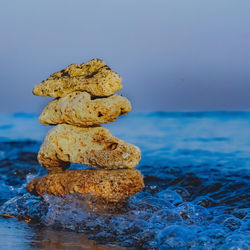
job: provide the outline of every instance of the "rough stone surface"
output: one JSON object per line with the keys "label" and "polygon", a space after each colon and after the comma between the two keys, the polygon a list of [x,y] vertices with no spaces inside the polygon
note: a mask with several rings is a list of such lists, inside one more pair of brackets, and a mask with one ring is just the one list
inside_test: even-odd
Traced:
{"label": "rough stone surface", "polygon": [[89,193],[98,198],[103,198],[109,201],[115,202],[122,201],[126,199],[130,196],[140,191],[144,187],[143,178],[142,174],[137,170],[132,169],[116,170],[91,170],[70,170],[62,172],[54,173],[52,172],[45,176],[41,178],[35,178],[27,187],[28,192],[41,196],[44,194],[58,195],[62,195],[76,193],[86,194]]}
{"label": "rough stone surface", "polygon": [[102,60],[98,59],[94,59],[86,63],[80,64],[73,64],[61,71],[57,72],[52,75],[46,80],[39,84],[35,86],[33,90],[33,94],[40,96],[62,97],[66,95],[75,91],[85,91],[91,94],[91,96],[109,96],[116,92],[122,88],[120,76],[115,72],[110,69]]}
{"label": "rough stone surface", "polygon": [[114,121],[119,115],[124,115],[128,113],[131,109],[131,105],[127,98],[117,95],[109,96],[111,97],[91,99],[91,95],[86,92],[78,92],[80,91],[71,93],[64,97],[51,101],[46,107],[43,111],[39,118],[42,124],[48,125],[65,123],[77,126],[81,126],[85,127],[89,126],[98,125]]}
{"label": "rough stone surface", "polygon": [[139,147],[127,143],[111,135],[110,131],[100,126],[84,128],[65,124],[61,124],[52,128],[47,134],[38,154],[38,161],[47,169],[56,171],[62,169],[66,169],[69,165],[70,162],[83,164],[99,168],[110,169],[133,168],[137,165],[141,158],[141,153]]}

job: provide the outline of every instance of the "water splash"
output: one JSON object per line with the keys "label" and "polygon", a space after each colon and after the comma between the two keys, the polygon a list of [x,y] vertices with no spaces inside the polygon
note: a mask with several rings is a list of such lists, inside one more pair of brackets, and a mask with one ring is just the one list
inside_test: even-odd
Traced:
{"label": "water splash", "polygon": [[[250,151],[249,134],[250,115],[245,113],[241,115],[212,113],[195,115],[159,113],[133,116],[130,123],[121,121],[119,128],[112,124],[110,129],[118,136],[127,138],[133,143],[137,143],[142,148],[143,156],[142,162],[138,168],[143,173],[146,186],[143,190],[122,204],[99,203],[90,196],[69,195],[62,198],[46,195],[40,198],[28,194],[25,189],[25,184],[35,176],[44,175],[45,171],[37,165],[36,156],[40,143],[33,140],[4,141],[0,142],[0,202],[1,206],[0,213],[16,216],[29,222],[32,228],[48,228],[55,232],[62,232],[83,233],[96,242],[100,244],[142,249],[249,249],[250,209],[249,188],[250,170]],[[131,129],[136,125],[140,127],[140,131]],[[80,165],[72,165],[77,169]],[[2,131],[9,129],[5,127]]]}

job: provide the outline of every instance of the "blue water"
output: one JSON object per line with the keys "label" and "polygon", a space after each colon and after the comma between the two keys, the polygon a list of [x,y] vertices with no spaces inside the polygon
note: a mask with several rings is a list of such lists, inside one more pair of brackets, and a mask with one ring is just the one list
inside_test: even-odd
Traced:
{"label": "blue water", "polygon": [[[118,206],[107,204],[98,205],[90,202],[91,198],[86,195],[82,201],[75,195],[62,198],[45,195],[42,199],[29,195],[25,189],[26,184],[34,177],[46,174],[45,170],[36,162],[36,156],[43,138],[48,128],[38,123],[37,115],[27,114],[0,114],[0,213],[16,216],[10,219],[0,218],[0,244],[13,249],[26,249],[43,248],[45,243],[50,247],[55,247],[55,242],[64,249],[73,249],[77,246],[83,246],[83,237],[85,244],[91,245],[100,244],[104,247],[121,247],[133,249],[250,249],[249,227],[250,223],[250,183],[250,112],[219,112],[173,113],[156,112],[158,113],[149,113],[132,114],[119,118],[116,122],[105,125],[116,136],[140,147],[142,151],[142,160],[137,168],[144,174],[145,188],[126,202]],[[81,166],[74,164],[72,168],[81,168]],[[6,243],[6,237],[11,239]]]}

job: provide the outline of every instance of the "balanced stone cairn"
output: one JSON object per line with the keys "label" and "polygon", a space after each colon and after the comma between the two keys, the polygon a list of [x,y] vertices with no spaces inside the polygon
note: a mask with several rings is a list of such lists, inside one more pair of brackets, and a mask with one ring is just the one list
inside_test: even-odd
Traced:
{"label": "balanced stone cairn", "polygon": [[[109,68],[101,59],[94,59],[86,63],[80,64],[73,64],[61,71],[53,74],[46,80],[34,87],[33,94],[41,96],[57,97],[47,105],[38,119],[45,125],[56,125],[47,134],[38,154],[38,160],[46,169],[50,171],[47,175],[41,178],[35,178],[28,184],[27,189],[31,194],[42,196],[43,194],[60,195],[77,193],[84,194],[90,194],[97,198],[103,199],[113,202],[119,202],[140,191],[144,186],[143,177],[139,171],[134,169],[141,159],[141,153],[138,147],[127,143],[111,135],[108,129],[102,128],[101,124],[114,121],[118,116],[127,114],[131,109],[131,105],[127,98],[113,94],[122,88],[120,76]],[[77,163],[99,168],[99,170],[88,169],[80,170],[65,170],[70,167],[70,163]]]}

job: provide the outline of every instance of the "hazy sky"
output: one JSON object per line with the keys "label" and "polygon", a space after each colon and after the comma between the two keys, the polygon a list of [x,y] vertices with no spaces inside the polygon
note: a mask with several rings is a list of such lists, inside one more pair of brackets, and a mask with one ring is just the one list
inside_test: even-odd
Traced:
{"label": "hazy sky", "polygon": [[139,111],[163,110],[170,111],[197,110],[250,110],[250,0],[244,0],[142,0],[73,0],[69,1],[59,0],[28,1],[22,0],[0,0],[0,112],[40,112],[42,108],[51,98],[33,97],[31,92],[34,85],[45,79],[52,73],[62,69],[72,63],[81,63],[97,57],[102,59],[123,77],[123,90],[120,92],[131,100],[134,110]]}

